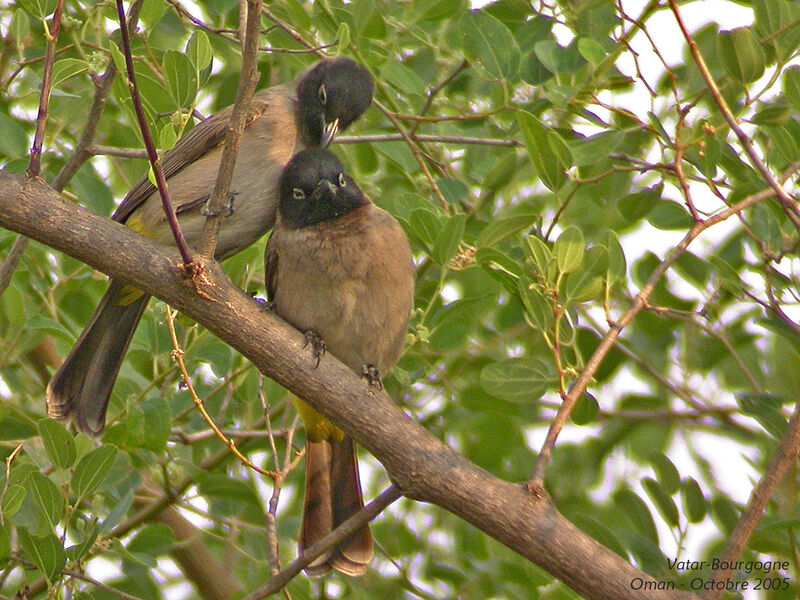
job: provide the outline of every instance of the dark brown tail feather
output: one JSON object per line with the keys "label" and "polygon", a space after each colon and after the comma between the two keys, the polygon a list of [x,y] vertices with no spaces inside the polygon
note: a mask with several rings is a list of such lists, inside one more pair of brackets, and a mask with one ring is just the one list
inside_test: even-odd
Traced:
{"label": "dark brown tail feather", "polygon": [[124,284],[112,280],[106,293],[74,347],[48,385],[46,398],[48,416],[62,420],[71,420],[79,430],[93,436],[99,435],[104,429],[107,408],[112,390],[126,352],[149,298],[146,294],[126,306],[120,305]]}
{"label": "dark brown tail feather", "polygon": [[[348,436],[340,442],[307,442],[306,483],[306,495],[300,541],[300,552],[318,541],[363,507],[363,502],[354,443]],[[332,568],[346,575],[355,576],[364,574],[373,555],[373,542],[369,527],[365,525],[329,552],[319,558],[304,570],[311,576],[320,576]]]}

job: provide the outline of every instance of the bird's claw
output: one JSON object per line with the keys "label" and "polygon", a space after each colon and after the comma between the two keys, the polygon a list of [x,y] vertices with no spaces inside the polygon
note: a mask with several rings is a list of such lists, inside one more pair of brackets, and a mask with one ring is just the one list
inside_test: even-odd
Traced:
{"label": "bird's claw", "polygon": [[200,210],[200,214],[205,217],[227,216],[231,216],[235,213],[234,202],[235,196],[238,194],[235,192],[229,192],[227,196],[225,205],[218,211],[212,211],[209,207],[210,198]]}
{"label": "bird's claw", "polygon": [[379,389],[383,388],[382,384],[379,370],[373,365],[365,365],[362,367],[361,376],[368,381],[369,385],[377,387]]}
{"label": "bird's claw", "polygon": [[305,339],[304,348],[309,345],[311,345],[313,353],[313,357],[316,359],[315,368],[319,366],[320,361],[326,350],[326,346],[324,340],[318,335],[312,331],[307,331],[304,335]]}

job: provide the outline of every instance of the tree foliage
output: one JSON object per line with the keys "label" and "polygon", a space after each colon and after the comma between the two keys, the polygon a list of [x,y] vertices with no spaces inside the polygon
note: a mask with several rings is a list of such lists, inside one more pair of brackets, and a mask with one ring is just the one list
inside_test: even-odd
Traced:
{"label": "tree foliage", "polygon": [[[378,104],[333,148],[368,195],[402,222],[420,265],[407,352],[385,384],[390,395],[429,431],[491,474],[515,483],[532,479],[547,428],[570,416],[545,471],[544,484],[556,507],[577,526],[646,573],[690,591],[693,579],[711,581],[712,569],[681,569],[674,560],[721,558],[731,537],[746,546],[734,559],[788,562],[788,568],[732,573],[731,580],[777,581],[750,598],[793,598],[797,592],[797,436],[790,415],[800,394],[799,260],[800,211],[791,186],[800,165],[800,4],[786,0],[744,0],[719,4],[745,11],[746,22],[728,32],[715,23],[676,25],[698,3],[499,0],[473,11],[465,0],[391,2],[378,0],[287,1],[268,6],[262,22],[259,87],[289,81],[323,55],[352,55],[376,76]],[[114,598],[114,593],[75,576],[82,572],[136,598],[231,597],[238,590],[252,590],[295,557],[304,478],[295,456],[303,435],[283,387],[263,377],[246,359],[188,319],[176,320],[177,339],[194,388],[214,421],[256,465],[283,473],[276,483],[240,463],[210,430],[180,378],[164,305],[154,301],[138,329],[112,397],[108,428],[100,445],[44,418],[44,387],[60,356],[66,355],[105,289],[105,277],[67,256],[33,242],[0,299],[0,450],[8,467],[0,476],[0,563],[0,593],[12,597],[25,581],[37,592],[67,586],[79,597]],[[447,511],[403,498],[373,523],[379,550],[373,569],[363,578],[292,579],[286,588],[291,597],[392,598],[572,598],[574,591]],[[168,148],[193,125],[192,111],[208,114],[234,102],[241,63],[238,2],[144,0],[132,53],[146,112],[160,149]],[[57,45],[41,173],[52,183],[79,145],[98,83],[112,63],[124,72],[114,3],[67,1]],[[0,7],[0,159],[7,172],[25,172],[34,135],[54,0],[30,0]],[[64,187],[66,197],[104,216],[147,168],[127,85],[117,76],[92,140],[91,155]],[[750,490],[731,490],[723,481],[731,457],[746,456],[748,482],[764,482],[769,503],[751,519],[745,505]],[[230,277],[245,290],[262,294],[263,241],[224,264]],[[212,560],[204,568],[231,583],[227,593],[180,588],[202,551],[186,542],[186,526]],[[374,497],[390,482],[377,463],[367,461],[366,493]],[[6,260],[17,235],[0,229],[0,255]],[[141,515],[148,498],[180,510]]]}

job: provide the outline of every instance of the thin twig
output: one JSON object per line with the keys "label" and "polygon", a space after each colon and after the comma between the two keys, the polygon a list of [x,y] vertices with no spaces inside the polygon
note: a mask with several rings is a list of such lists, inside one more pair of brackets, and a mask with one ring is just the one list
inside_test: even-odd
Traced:
{"label": "thin twig", "polygon": [[[564,399],[551,424],[537,459],[533,475],[527,484],[529,491],[538,494],[543,489],[544,475],[556,441],[569,416],[588,386],[595,373],[623,330],[645,306],[656,285],[663,276],[686,251],[689,245],[705,230],[757,204],[775,196],[776,192],[774,188],[770,187],[746,198],[737,204],[717,213],[704,221],[696,222],[676,247],[672,249],[664,261],[655,269],[630,306],[620,319],[612,325]],[[783,182],[791,176],[790,171],[782,175]]]}
{"label": "thin twig", "polygon": [[273,472],[268,471],[256,465],[240,452],[233,440],[225,436],[205,409],[204,405],[194,388],[183,358],[184,352],[180,346],[174,324],[175,314],[170,306],[166,306],[167,323],[173,347],[172,357],[181,372],[182,382],[187,388],[196,406],[206,422],[212,429],[216,435],[244,465],[261,474],[274,479],[277,475]]}
{"label": "thin twig", "polygon": [[391,504],[402,496],[400,490],[393,485],[391,485],[371,502],[362,508],[333,531],[304,551],[303,554],[285,568],[275,575],[271,577],[267,583],[244,598],[244,600],[260,600],[280,590],[304,568],[325,552],[352,534],[383,511]]}
{"label": "thin twig", "polygon": [[206,207],[208,216],[204,224],[200,248],[202,257],[210,258],[214,255],[222,222],[227,217],[230,200],[228,194],[252,96],[259,78],[257,59],[262,0],[247,0],[247,12],[243,43],[242,62],[242,70],[235,104],[232,111],[213,194]]}
{"label": "thin twig", "polygon": [[409,131],[409,135],[413,135],[416,131],[420,121],[424,121],[431,118],[424,116],[431,106],[436,95],[459,75],[464,70],[469,67],[469,63],[465,58],[449,76],[448,76],[438,85],[430,89],[425,103],[420,110],[419,115],[397,115],[399,119],[408,120],[416,120]]}
{"label": "thin twig", "polygon": [[17,268],[27,246],[30,240],[26,237],[20,235],[15,240],[6,259],[0,266],[0,296],[6,290],[10,283],[12,277]]}
{"label": "thin twig", "polygon": [[[752,493],[745,509],[730,536],[724,552],[719,564],[734,565],[751,537],[777,487],[795,463],[800,453],[800,402],[798,402],[786,431],[775,454],[758,484]],[[731,568],[720,568],[712,575],[712,581],[721,585],[713,585],[709,587],[709,592],[702,597],[706,600],[714,600],[721,597],[725,590],[724,582],[729,581],[735,569]]]}
{"label": "thin twig", "polygon": [[40,177],[41,168],[41,157],[44,135],[47,121],[52,79],[52,72],[64,5],[64,0],[59,0],[53,16],[53,24],[50,32],[47,31],[46,23],[44,23],[45,35],[48,39],[46,50],[42,86],[38,111],[36,128],[27,173],[28,178]]}
{"label": "thin twig", "polygon": [[774,190],[784,209],[785,214],[800,232],[800,211],[795,200],[786,192],[758,155],[748,137],[739,125],[734,115],[728,106],[709,70],[696,42],[686,27],[679,10],[677,0],[669,0],[670,7],[683,34],[688,44],[693,57],[715,102],[740,142],[751,163]]}
{"label": "thin twig", "polygon": [[176,213],[169,197],[166,180],[161,165],[161,161],[155,148],[144,111],[136,82],[129,32],[126,23],[126,18],[122,0],[116,0],[117,9],[126,64],[128,79],[128,85],[145,146],[155,177],[165,214],[168,221],[185,266],[191,265],[193,261],[184,236],[177,219]]}

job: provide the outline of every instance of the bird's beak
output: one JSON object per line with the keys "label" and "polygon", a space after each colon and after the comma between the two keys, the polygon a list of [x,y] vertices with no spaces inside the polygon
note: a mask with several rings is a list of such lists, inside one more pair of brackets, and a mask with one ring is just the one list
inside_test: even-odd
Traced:
{"label": "bird's beak", "polygon": [[339,132],[339,118],[332,120],[332,122],[328,123],[323,122],[323,131],[320,145],[322,149],[327,148],[334,139]]}
{"label": "bird's beak", "polygon": [[312,196],[313,200],[319,200],[326,188],[333,195],[337,195],[338,189],[336,185],[330,181],[326,179],[322,179],[318,184]]}

